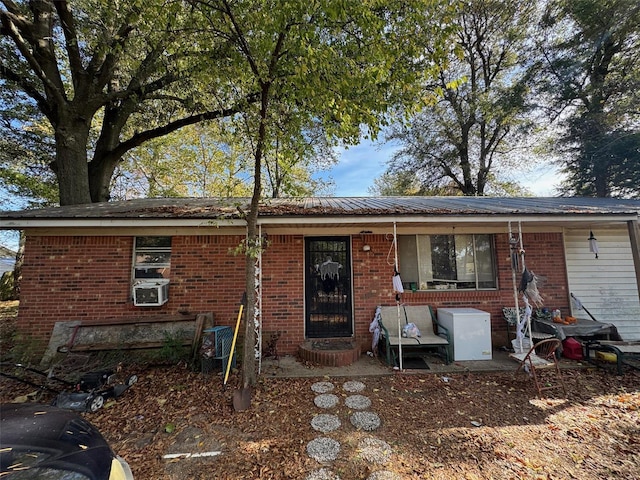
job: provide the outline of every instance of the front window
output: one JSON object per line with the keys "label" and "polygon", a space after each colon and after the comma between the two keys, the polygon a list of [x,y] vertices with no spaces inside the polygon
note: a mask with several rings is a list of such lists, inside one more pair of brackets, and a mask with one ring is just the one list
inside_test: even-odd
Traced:
{"label": "front window", "polygon": [[484,234],[464,234],[460,235],[402,235],[398,237],[398,244],[399,262],[404,288],[412,290],[487,289],[495,289],[497,285],[493,236]]}

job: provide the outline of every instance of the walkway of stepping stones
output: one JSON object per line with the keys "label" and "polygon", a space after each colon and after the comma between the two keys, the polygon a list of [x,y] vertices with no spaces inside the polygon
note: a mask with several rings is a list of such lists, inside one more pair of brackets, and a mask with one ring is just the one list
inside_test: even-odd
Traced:
{"label": "walkway of stepping stones", "polygon": [[[351,425],[359,430],[372,432],[380,427],[380,418],[376,413],[368,410],[372,404],[371,400],[366,396],[360,393],[366,389],[365,384],[359,381],[346,381],[342,386],[343,390],[351,394],[345,398],[344,403],[348,408],[355,411],[350,418]],[[327,465],[336,460],[341,450],[341,444],[328,436],[319,436],[307,444],[307,455],[326,466],[311,472],[305,480],[342,480]],[[384,465],[391,459],[391,445],[372,436],[363,438],[359,443],[357,449],[360,458],[377,465]],[[335,388],[332,382],[323,381],[315,383],[310,388],[317,394],[314,400],[315,406],[323,410],[330,411],[339,405],[340,399],[337,395],[331,393]],[[341,428],[341,422],[338,416],[330,413],[320,413],[314,415],[311,421],[312,428],[322,434],[329,434]],[[366,480],[398,480],[402,478],[396,473],[384,470],[380,470],[371,474]]]}

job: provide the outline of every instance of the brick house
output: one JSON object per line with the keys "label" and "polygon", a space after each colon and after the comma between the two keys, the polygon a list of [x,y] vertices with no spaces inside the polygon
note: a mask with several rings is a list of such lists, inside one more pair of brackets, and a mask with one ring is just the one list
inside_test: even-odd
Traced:
{"label": "brick house", "polygon": [[[377,305],[395,305],[392,280],[396,250],[405,291],[402,300],[408,304],[427,304],[433,307],[473,307],[491,314],[491,335],[494,348],[507,343],[502,307],[515,304],[510,239],[521,236],[527,267],[542,279],[540,289],[547,307],[584,317],[571,302],[570,292],[576,294],[599,320],[614,323],[625,340],[640,340],[640,306],[637,287],[640,276],[639,201],[586,198],[386,197],[378,198],[321,198],[264,200],[260,206],[259,228],[266,243],[260,261],[259,317],[263,337],[279,331],[278,353],[293,354],[308,339],[341,338],[354,340],[362,351],[371,347],[368,327]],[[248,199],[142,199],[126,201],[0,213],[0,228],[25,230],[26,239],[18,325],[21,332],[48,343],[56,322],[143,322],[150,319],[212,312],[215,324],[233,326],[244,287],[244,256],[232,253],[246,235],[242,211],[248,209]],[[599,259],[590,250],[587,239],[592,231],[598,240]]]}

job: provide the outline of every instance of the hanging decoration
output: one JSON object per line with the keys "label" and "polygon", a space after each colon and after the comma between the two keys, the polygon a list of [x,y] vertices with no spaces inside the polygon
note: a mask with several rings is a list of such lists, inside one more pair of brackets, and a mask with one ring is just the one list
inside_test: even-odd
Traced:
{"label": "hanging decoration", "polygon": [[[525,251],[523,247],[522,232],[521,222],[518,222],[518,231],[516,237],[513,232],[511,222],[508,223],[509,237],[509,242],[511,254],[512,279],[513,285],[516,317],[517,321],[516,338],[521,353],[524,351],[526,340],[531,338],[531,326],[532,304],[537,307],[543,306],[543,299],[538,290],[537,282],[538,278],[533,271],[527,269],[525,261]],[[522,318],[520,312],[518,294],[522,294],[522,298],[525,306],[524,315]],[[520,282],[516,283],[517,275],[521,272]]]}
{"label": "hanging decoration", "polygon": [[598,254],[599,252],[597,240],[594,235],[592,231],[590,229],[590,235],[588,239],[589,244],[590,252],[595,254],[595,258],[598,259]]}

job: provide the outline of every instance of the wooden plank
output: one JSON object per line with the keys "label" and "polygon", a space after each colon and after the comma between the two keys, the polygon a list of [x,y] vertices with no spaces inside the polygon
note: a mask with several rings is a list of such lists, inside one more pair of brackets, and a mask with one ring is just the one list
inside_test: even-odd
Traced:
{"label": "wooden plank", "polygon": [[[154,348],[160,348],[164,346],[165,342],[137,342],[133,343],[112,343],[90,344],[81,344],[75,345],[69,350],[72,352],[102,351],[117,350],[149,349]],[[181,345],[186,347],[192,345],[192,339],[186,339],[181,342]]]}
{"label": "wooden plank", "polygon": [[144,324],[159,323],[182,322],[192,322],[196,320],[197,316],[195,315],[161,315],[157,316],[147,316],[112,318],[103,318],[81,319],[80,327],[88,327],[111,326],[123,325]]}

